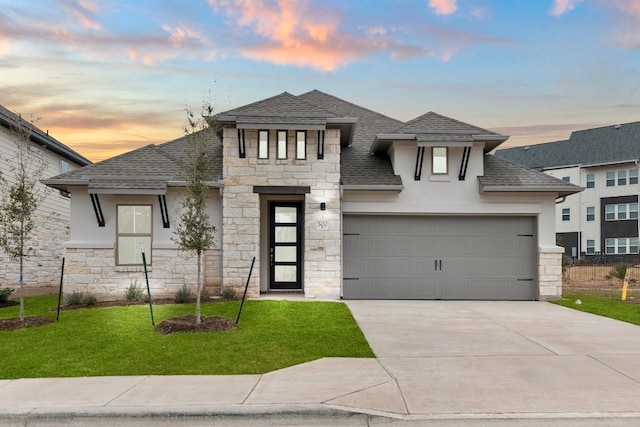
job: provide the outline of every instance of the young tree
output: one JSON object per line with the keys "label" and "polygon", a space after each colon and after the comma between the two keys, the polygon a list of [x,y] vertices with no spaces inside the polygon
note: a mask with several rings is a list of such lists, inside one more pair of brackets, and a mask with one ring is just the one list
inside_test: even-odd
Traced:
{"label": "young tree", "polygon": [[[209,187],[208,182],[210,167],[210,149],[208,145],[210,138],[206,137],[207,133],[215,133],[214,122],[208,126],[204,120],[205,112],[202,113],[202,117],[196,118],[193,112],[187,109],[187,115],[188,123],[184,129],[186,137],[189,138],[190,152],[185,161],[184,166],[186,184],[186,194],[182,203],[180,219],[176,226],[173,239],[182,250],[197,256],[197,286],[196,309],[196,322],[201,324],[201,296],[203,284],[202,273],[202,255],[208,249],[214,247],[214,237],[215,227],[212,223],[206,209]],[[212,110],[207,103],[204,110],[210,115]]]}
{"label": "young tree", "polygon": [[34,121],[26,122],[19,115],[12,129],[16,137],[12,139],[16,146],[15,158],[4,159],[9,165],[9,176],[0,176],[0,248],[4,250],[9,257],[19,261],[20,311],[20,320],[24,322],[24,262],[26,257],[31,254],[33,248],[28,245],[35,226],[35,212],[47,195],[45,187],[38,187],[39,180],[43,178],[47,165],[45,160],[34,155],[31,150],[31,135]]}

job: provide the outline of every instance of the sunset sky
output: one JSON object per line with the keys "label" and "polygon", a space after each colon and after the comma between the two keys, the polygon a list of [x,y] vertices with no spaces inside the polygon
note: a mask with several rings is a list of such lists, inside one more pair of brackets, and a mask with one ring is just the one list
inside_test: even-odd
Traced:
{"label": "sunset sky", "polygon": [[218,112],[288,91],[297,95],[316,88],[403,121],[431,111],[512,136],[504,147],[566,139],[573,130],[640,120],[640,0],[187,0],[0,0],[0,104],[25,116],[41,117],[38,126],[95,162],[144,145],[161,143],[182,136],[186,105],[198,111],[203,101],[211,101]]}

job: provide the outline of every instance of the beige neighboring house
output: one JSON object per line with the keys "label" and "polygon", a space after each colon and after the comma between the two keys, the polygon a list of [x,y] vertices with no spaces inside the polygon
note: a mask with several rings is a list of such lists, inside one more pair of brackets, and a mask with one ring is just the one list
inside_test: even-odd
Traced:
{"label": "beige neighboring house", "polygon": [[[561,296],[561,249],[555,245],[555,200],[582,191],[580,187],[488,154],[509,137],[429,111],[406,123],[316,90],[297,96],[285,93],[218,114],[215,119],[221,131],[204,130],[194,136],[208,142],[210,163],[208,210],[216,228],[216,247],[205,254],[205,284],[208,294],[218,294],[223,288],[243,289],[254,257],[256,262],[247,292],[251,296],[279,293],[297,293],[309,298],[346,299],[417,299],[536,300]],[[195,260],[184,257],[172,241],[185,184],[181,166],[191,148],[187,137],[156,146],[152,145],[46,180],[47,185],[71,193],[72,228],[66,247],[70,271],[65,282],[66,289],[87,291],[101,298],[122,298],[123,292],[132,282],[145,280],[138,245],[143,242],[149,262],[149,279],[153,295],[173,294],[184,284],[195,285]]]}
{"label": "beige neighboring house", "polygon": [[[29,293],[43,293],[52,292],[59,283],[63,243],[68,240],[70,221],[70,196],[68,192],[52,189],[42,184],[38,184],[39,188],[48,194],[36,213],[37,218],[33,236],[34,253],[26,259],[23,282]],[[63,144],[9,110],[0,105],[0,171],[7,180],[12,180],[10,164],[15,157],[18,149],[17,142],[26,135],[30,135],[30,154],[38,162],[42,159],[48,164],[43,177],[66,172],[91,164],[89,160]],[[17,260],[13,260],[0,250],[0,287],[17,287],[19,280],[19,268]],[[20,123],[23,128],[18,129]]]}

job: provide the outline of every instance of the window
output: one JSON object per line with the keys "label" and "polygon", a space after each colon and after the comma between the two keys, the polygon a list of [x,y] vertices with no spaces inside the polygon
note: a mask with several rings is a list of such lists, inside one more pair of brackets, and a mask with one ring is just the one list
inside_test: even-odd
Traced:
{"label": "window", "polygon": [[605,206],[605,221],[624,220],[638,220],[638,203],[630,203],[628,204],[614,204]]}
{"label": "window", "polygon": [[586,242],[586,254],[595,254],[595,240],[587,239]]}
{"label": "window", "polygon": [[43,154],[43,149],[38,146],[34,145],[30,145],[30,151],[36,155],[38,156],[42,156]]}
{"label": "window", "polygon": [[306,132],[304,131],[297,131],[296,135],[296,159],[297,159],[301,160],[306,159]]}
{"label": "window", "polygon": [[586,208],[586,219],[588,222],[591,221],[595,221],[595,207],[591,206]]}
{"label": "window", "polygon": [[629,184],[631,185],[638,184],[638,169],[630,169],[629,172]]}
{"label": "window", "polygon": [[269,143],[269,136],[268,131],[264,130],[259,130],[258,151],[258,159],[268,159]]}
{"label": "window", "polygon": [[563,208],[562,211],[562,221],[570,221],[570,208]]}
{"label": "window", "polygon": [[609,238],[605,239],[606,254],[637,254],[639,251],[639,241],[638,237],[633,237],[629,238]]}
{"label": "window", "polygon": [[592,173],[590,173],[586,175],[586,187],[589,188],[595,188],[595,175]]}
{"label": "window", "polygon": [[432,147],[432,174],[448,174],[448,147]]}
{"label": "window", "polygon": [[627,174],[626,170],[620,170],[622,171],[618,171],[618,185],[621,186],[626,185],[627,175]]}
{"label": "window", "polygon": [[142,265],[142,260],[140,244],[144,246],[147,264],[151,264],[152,209],[151,205],[117,205],[117,265]]}
{"label": "window", "polygon": [[606,186],[608,187],[615,186],[615,172],[607,172],[606,175]]}
{"label": "window", "polygon": [[570,183],[570,177],[568,176],[564,176],[563,178],[562,176],[562,181],[569,183]]}
{"label": "window", "polygon": [[62,159],[60,159],[60,172],[61,174],[69,172],[70,168],[69,169],[69,164],[66,160]]}
{"label": "window", "polygon": [[287,157],[287,131],[278,131],[277,152],[277,159],[286,159]]}

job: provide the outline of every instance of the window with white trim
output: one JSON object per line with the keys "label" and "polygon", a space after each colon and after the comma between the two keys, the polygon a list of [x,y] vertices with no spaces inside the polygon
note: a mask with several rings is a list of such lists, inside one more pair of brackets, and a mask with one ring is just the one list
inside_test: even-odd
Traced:
{"label": "window with white trim", "polygon": [[617,181],[618,186],[622,186],[626,185],[627,181],[627,171],[625,170],[622,170],[618,171],[618,183]]}
{"label": "window with white trim", "polygon": [[432,147],[432,174],[437,175],[444,175],[448,174],[448,147]]}
{"label": "window with white trim", "polygon": [[591,221],[595,221],[595,207],[593,206],[591,206],[586,208],[586,221],[590,222]]}
{"label": "window with white trim", "polygon": [[277,159],[287,159],[287,131],[278,131],[277,133],[278,137],[277,142]]}
{"label": "window with white trim", "polygon": [[562,221],[570,221],[570,208],[563,208],[562,211]]}
{"label": "window with white trim", "polygon": [[606,175],[606,186],[608,187],[615,186],[615,172],[607,172]]}
{"label": "window with white trim", "polygon": [[117,265],[142,265],[142,258],[140,244],[144,247],[146,260],[147,264],[151,265],[152,223],[152,205],[117,205]]}
{"label": "window with white trim", "polygon": [[595,240],[591,239],[587,239],[586,242],[586,254],[595,254]]}
{"label": "window with white trim", "polygon": [[638,169],[630,169],[629,172],[629,184],[631,185],[638,184]]}
{"label": "window with white trim", "polygon": [[296,134],[296,159],[301,160],[307,159],[306,158],[306,131],[297,131]]}
{"label": "window with white trim", "polygon": [[266,130],[260,130],[258,138],[258,159],[268,159],[269,145],[269,132]]}
{"label": "window with white trim", "polygon": [[70,168],[69,162],[64,159],[60,159],[60,174],[66,173],[69,172]]}
{"label": "window with white trim", "polygon": [[628,204],[615,204],[605,205],[605,221],[626,220],[638,220],[638,203],[630,203]]}
{"label": "window with white trim", "polygon": [[605,239],[605,250],[606,254],[638,254],[638,237],[632,237],[630,238],[609,238]]}
{"label": "window with white trim", "polygon": [[589,188],[595,188],[595,174],[593,173],[588,173],[586,176],[586,187]]}

